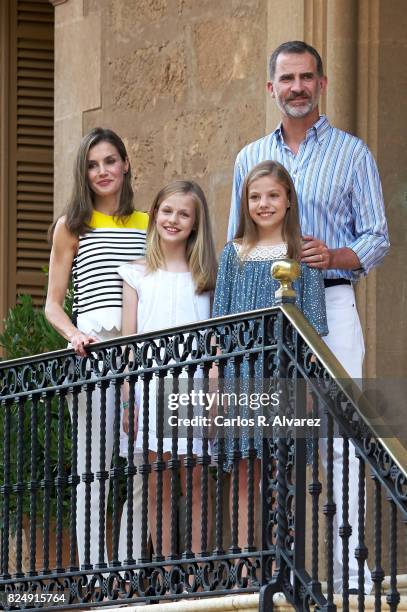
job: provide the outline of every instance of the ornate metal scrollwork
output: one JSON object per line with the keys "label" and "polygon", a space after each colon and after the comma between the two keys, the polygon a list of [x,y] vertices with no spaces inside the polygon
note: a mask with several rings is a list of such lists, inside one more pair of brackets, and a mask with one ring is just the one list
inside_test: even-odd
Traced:
{"label": "ornate metal scrollwork", "polygon": [[[284,393],[286,415],[293,416],[298,408],[296,386],[299,380],[306,382],[314,397],[313,413],[323,407],[339,427],[342,434],[354,442],[363,461],[370,465],[377,480],[390,496],[405,519],[407,515],[407,480],[405,474],[386,447],[360,415],[354,399],[324,365],[328,361],[319,357],[282,311],[271,309],[242,316],[236,315],[204,324],[194,324],[180,328],[92,345],[87,356],[80,359],[69,350],[8,363],[0,361],[0,396],[3,421],[9,429],[3,433],[1,491],[6,500],[2,507],[2,519],[7,531],[1,543],[8,551],[12,502],[21,506],[24,496],[39,488],[42,492],[44,507],[49,510],[50,491],[57,490],[61,506],[65,490],[74,489],[80,481],[89,486],[93,473],[78,474],[78,468],[71,473],[64,463],[63,448],[64,424],[50,421],[51,408],[57,408],[52,417],[60,422],[65,395],[73,395],[76,414],[75,441],[77,445],[78,392],[85,388],[89,406],[94,394],[101,388],[106,410],[106,390],[112,385],[116,394],[115,410],[120,414],[120,384],[127,379],[135,397],[135,382],[141,379],[146,407],[148,403],[150,381],[171,375],[176,381],[187,371],[191,383],[195,369],[207,376],[214,362],[223,373],[228,363],[235,363],[236,389],[241,390],[246,382],[238,379],[256,363],[262,363],[265,388],[269,391],[281,387]],[[203,596],[216,591],[224,594],[234,588],[256,591],[266,584],[283,591],[290,601],[307,609],[315,602],[320,606],[326,602],[317,579],[311,580],[304,568],[294,567],[294,550],[296,543],[296,490],[298,465],[306,457],[296,457],[296,441],[293,428],[286,428],[284,436],[265,439],[261,487],[262,505],[262,545],[256,549],[253,542],[243,551],[236,545],[227,555],[222,527],[217,529],[217,550],[213,554],[203,553],[201,559],[188,550],[189,558],[175,555],[153,561],[148,556],[147,509],[144,514],[143,562],[123,567],[119,565],[96,570],[49,570],[49,559],[44,563],[47,572],[36,576],[20,571],[11,580],[6,555],[3,551],[0,585],[5,593],[36,594],[64,594],[66,607],[153,601]],[[19,444],[13,444],[14,429],[22,430],[24,407],[36,405],[46,426],[34,443],[41,444],[48,459],[38,472],[33,461],[27,472],[33,473],[30,482],[22,476],[24,461],[29,457],[20,435]],[[148,501],[148,480],[151,469],[146,450],[142,467],[121,468],[116,447],[114,467],[109,474],[114,478],[139,472],[144,480],[144,506]],[[224,457],[223,450],[213,454],[220,460],[216,470],[218,494],[224,493],[219,483]],[[311,487],[316,514],[321,487],[316,474]],[[178,468],[180,460],[175,451],[170,464],[160,460],[160,473],[168,466]],[[19,464],[19,478],[13,480],[9,470],[11,460]],[[109,478],[108,465],[95,475],[101,482]],[[207,450],[203,460],[196,462],[209,472],[210,457]],[[57,469],[51,473],[49,460],[52,451],[57,457]],[[313,439],[313,469],[315,473],[317,441]],[[256,453],[252,447],[249,461],[255,462]],[[318,529],[318,520],[313,515],[313,531]],[[187,462],[191,470],[195,460],[189,457]],[[72,562],[75,558],[75,543],[73,535]],[[75,515],[75,496],[70,501]],[[51,439],[55,427],[57,440]],[[18,608],[30,606],[25,602]],[[75,533],[75,522],[70,528]],[[19,411],[15,417],[15,405]]]}

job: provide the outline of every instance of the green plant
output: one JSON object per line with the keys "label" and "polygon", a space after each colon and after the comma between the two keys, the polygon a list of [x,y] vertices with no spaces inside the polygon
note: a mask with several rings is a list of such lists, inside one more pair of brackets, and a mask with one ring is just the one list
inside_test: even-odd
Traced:
{"label": "green plant", "polygon": [[[66,347],[66,342],[47,321],[43,309],[34,306],[31,295],[20,295],[17,304],[13,307],[9,309],[8,314],[3,323],[3,331],[0,335],[0,345],[4,351],[4,357],[7,359],[13,359],[60,349]],[[70,316],[72,309],[73,294],[72,287],[69,287],[64,306],[65,312]],[[48,275],[47,269],[44,269],[44,274]]]}
{"label": "green plant", "polygon": [[27,295],[20,295],[17,305],[9,310],[7,317],[4,321],[4,331],[0,335],[0,345],[4,350],[4,355],[6,359],[12,359],[55,350],[66,347],[66,341],[50,326],[45,317],[43,310],[35,307],[31,296]]}
{"label": "green plant", "polygon": [[[28,295],[21,295],[16,305],[10,309],[3,325],[3,331],[0,335],[0,345],[3,349],[5,359],[11,359],[33,355],[60,349],[66,347],[66,342],[52,327],[46,320],[43,309],[34,306],[32,297]],[[24,405],[23,412],[23,438],[24,442],[22,470],[24,482],[28,483],[31,478],[31,459],[32,437],[33,433],[31,429],[31,401],[27,400]],[[44,432],[45,404],[42,398],[37,407],[38,425],[36,435],[36,473],[33,477],[39,481],[44,477]],[[17,484],[17,458],[18,406],[16,402],[11,406],[10,417],[10,454],[9,459],[11,484]],[[58,454],[57,444],[58,434],[58,398],[53,396],[51,404],[51,443],[49,454],[51,480],[57,476]],[[63,465],[67,476],[70,471],[71,435],[71,423],[66,405],[64,411],[64,450]],[[0,456],[3,461],[4,446],[4,409],[0,413]],[[23,494],[23,512],[28,514],[30,509],[30,496],[26,485]],[[10,498],[10,505],[12,528],[15,527],[16,496],[12,494]],[[51,514],[55,515],[56,497],[56,491],[53,487],[51,494],[50,506]],[[64,308],[69,315],[72,305],[72,291],[69,290]],[[64,497],[64,510],[69,513],[69,495],[66,489]],[[3,470],[0,470],[0,484],[3,484]],[[42,508],[39,499],[37,510],[40,515]]]}

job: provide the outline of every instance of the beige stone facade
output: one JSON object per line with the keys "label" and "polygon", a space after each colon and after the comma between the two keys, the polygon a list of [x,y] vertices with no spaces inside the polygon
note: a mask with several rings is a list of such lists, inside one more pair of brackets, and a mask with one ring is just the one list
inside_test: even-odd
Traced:
{"label": "beige stone facade", "polygon": [[110,126],[123,137],[127,145],[136,177],[137,205],[147,210],[155,194],[165,183],[176,177],[190,177],[200,182],[208,197],[213,214],[217,245],[219,249],[224,243],[234,157],[242,145],[264,132],[266,100],[264,94],[266,51],[266,3],[259,0],[225,2],[185,0],[124,0],[89,2],[70,0],[56,7],[56,134],[55,151],[56,189],[55,210],[60,211],[69,193],[71,178],[69,171],[72,157],[81,134],[96,125]]}
{"label": "beige stone facade", "polygon": [[225,242],[234,158],[244,144],[265,134],[278,122],[278,113],[266,94],[267,60],[270,51],[284,40],[296,38],[306,40],[318,48],[324,60],[330,86],[321,107],[334,124],[364,138],[376,156],[381,173],[393,247],[383,266],[358,285],[358,302],[367,342],[366,371],[367,376],[404,376],[407,364],[407,324],[404,315],[407,297],[407,277],[405,270],[407,215],[405,170],[406,150],[402,137],[407,119],[399,110],[406,87],[405,65],[407,60],[406,32],[403,26],[404,0],[183,0],[57,0],[55,10],[56,93],[55,99],[55,213],[62,211],[70,190],[72,158],[82,133],[97,125],[111,126],[123,137],[128,147],[134,171],[138,207],[147,210],[157,189],[174,177],[190,177],[200,182],[208,197],[214,222],[216,245],[220,249]]}

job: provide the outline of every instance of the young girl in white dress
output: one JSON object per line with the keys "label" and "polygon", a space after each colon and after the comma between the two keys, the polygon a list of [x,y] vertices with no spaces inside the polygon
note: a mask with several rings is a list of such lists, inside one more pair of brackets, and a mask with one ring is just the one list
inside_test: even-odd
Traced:
{"label": "young girl in white dress", "polygon": [[[122,334],[129,335],[182,325],[210,318],[211,297],[216,281],[216,260],[207,202],[204,194],[199,185],[191,181],[175,181],[163,188],[156,197],[151,208],[147,233],[146,257],[120,267],[117,271],[124,280]],[[150,459],[154,461],[157,448],[155,413],[155,388],[154,379],[150,383],[149,432],[149,450],[155,454]],[[143,439],[141,428],[143,424],[140,385],[136,389],[135,440],[135,451],[141,452]],[[170,470],[164,470],[162,517],[170,517]],[[193,499],[192,516],[199,516],[200,508],[199,466],[193,469]],[[153,535],[155,531],[151,522],[155,520],[156,512],[154,470],[150,476],[149,499],[150,528]],[[162,554],[170,553],[170,528],[163,529]],[[199,530],[193,530],[192,550],[199,551]],[[124,401],[123,430],[128,433],[128,407]],[[164,439],[164,460],[169,458],[171,439]],[[178,454],[186,454],[186,440],[181,438],[179,442]]]}

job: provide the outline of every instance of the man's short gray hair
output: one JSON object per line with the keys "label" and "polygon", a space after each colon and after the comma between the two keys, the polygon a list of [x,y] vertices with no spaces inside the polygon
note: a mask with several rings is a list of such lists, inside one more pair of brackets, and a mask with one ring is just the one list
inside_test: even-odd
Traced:
{"label": "man's short gray hair", "polygon": [[315,48],[302,41],[289,41],[284,43],[283,43],[276,48],[270,56],[269,67],[270,80],[273,81],[275,74],[276,62],[278,57],[281,53],[290,54],[301,54],[308,53],[315,57],[318,77],[322,77],[324,75],[322,59]]}

